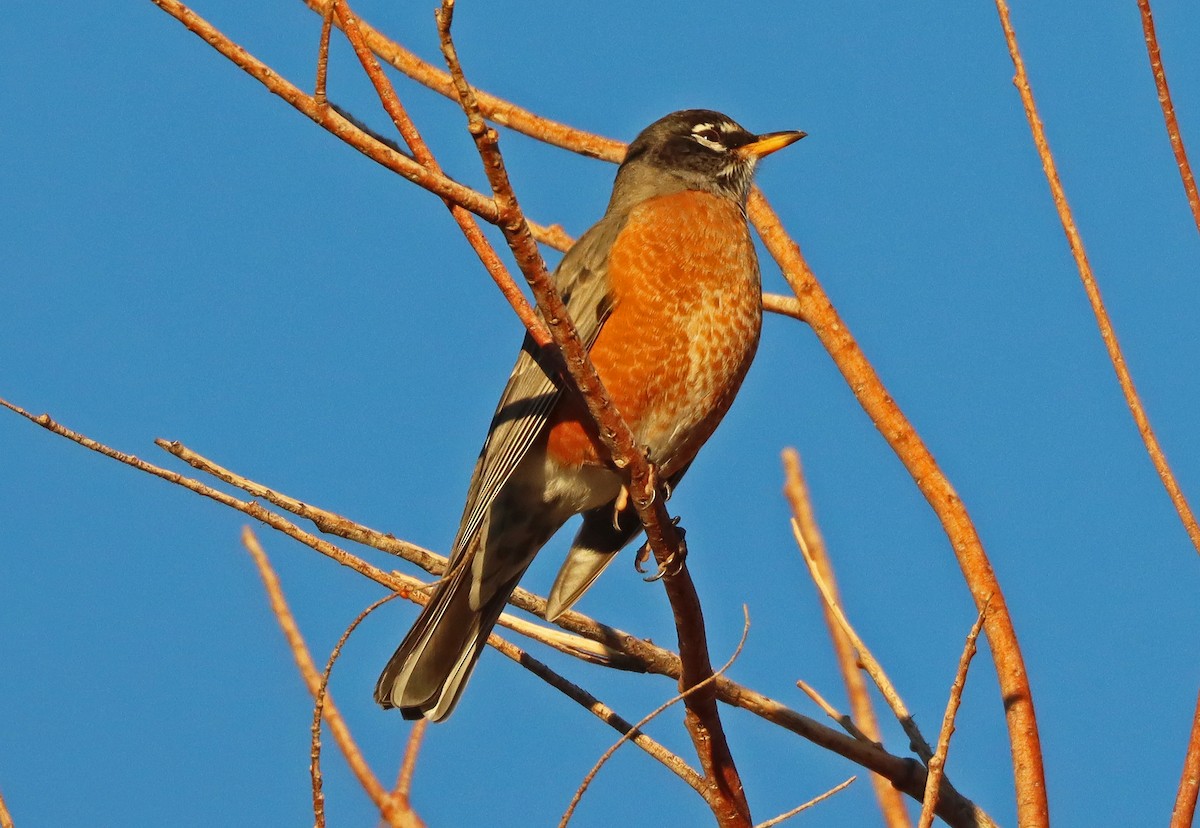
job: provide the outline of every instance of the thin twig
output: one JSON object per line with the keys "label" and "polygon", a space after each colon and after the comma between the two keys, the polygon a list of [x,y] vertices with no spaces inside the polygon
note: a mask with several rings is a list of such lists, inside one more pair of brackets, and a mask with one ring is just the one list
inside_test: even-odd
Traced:
{"label": "thin twig", "polygon": [[[694,686],[666,701],[641,719],[600,757],[581,782],[559,822],[559,828],[565,828],[586,791],[601,769],[621,745],[630,739],[635,732],[639,732],[647,724],[667,709],[721,676],[734,664],[744,647],[750,628],[749,608],[743,604],[744,625],[741,637],[733,653],[724,665],[703,683]],[[714,801],[714,792],[711,785],[705,784],[703,790],[699,791],[714,809],[719,806],[719,802]]]}
{"label": "thin twig", "polygon": [[861,741],[871,744],[879,744],[878,740],[871,739],[861,730],[857,726],[849,715],[843,714],[835,708],[814,688],[803,680],[797,680],[797,686],[833,720],[839,724],[848,734]]}
{"label": "thin twig", "polygon": [[955,722],[970,664],[976,653],[976,641],[983,625],[987,611],[986,603],[968,634],[958,665],[940,730],[936,749],[928,764],[929,774],[927,778],[925,795],[917,828],[931,828],[944,775],[944,768],[948,753],[950,740],[955,728]]}
{"label": "thin twig", "polygon": [[1182,771],[1181,778],[1170,822],[1170,828],[1192,828],[1196,810],[1198,794],[1200,794],[1200,695],[1198,695],[1191,731]]}
{"label": "thin twig", "polygon": [[1076,227],[1036,105],[1005,0],[995,0],[1010,55],[1015,68],[1014,84],[1018,90],[1052,196],[1085,290],[1097,321],[1106,350],[1116,372],[1121,389],[1151,459],[1195,549],[1200,553],[1200,527],[1170,468],[1165,455],[1152,429],[1138,394],[1101,296],[1080,235]]}
{"label": "thin twig", "polygon": [[[321,678],[283,595],[278,578],[252,530],[247,527],[243,530],[242,541],[254,560],[267,591],[272,610],[287,640],[302,677],[315,700],[321,693]],[[326,695],[323,713],[352,771],[366,793],[383,815],[391,811],[390,795],[382,786],[363,758],[331,696]]]}
{"label": "thin twig", "polygon": [[398,593],[393,593],[375,601],[359,614],[347,628],[337,642],[330,655],[321,676],[319,689],[314,700],[313,720],[311,725],[310,772],[312,784],[315,821],[318,828],[325,825],[323,778],[321,770],[321,734],[325,701],[332,669],[346,641],[363,620],[377,608],[399,596]]}
{"label": "thin twig", "polygon": [[[374,87],[384,108],[416,159],[421,165],[437,174],[443,174],[443,171],[398,98],[390,81],[384,73],[366,43],[355,16],[343,0],[335,5],[338,20]],[[550,343],[550,335],[484,235],[472,214],[460,205],[447,199],[445,203],[466,239],[534,340],[542,347]]]}
{"label": "thin twig", "polygon": [[795,808],[769,820],[758,824],[755,828],[770,828],[818,804],[824,800],[840,792],[856,780],[857,776],[853,776],[822,794]]}
{"label": "thin twig", "polygon": [[1197,230],[1200,231],[1200,194],[1197,190],[1197,185],[1189,163],[1170,93],[1159,47],[1149,0],[1137,0],[1140,13],[1147,50],[1159,101],[1171,146]]}
{"label": "thin twig", "polygon": [[327,85],[329,50],[334,10],[338,0],[332,0],[322,14],[322,26],[319,40],[316,77],[313,98],[319,109],[328,106]]}
{"label": "thin twig", "polygon": [[405,804],[409,804],[413,777],[415,770],[417,757],[429,723],[429,719],[420,719],[414,723],[410,732],[396,784],[392,792],[395,799]]}
{"label": "thin twig", "polygon": [[[827,586],[835,605],[841,602],[832,562],[827,552],[804,477],[799,455],[794,449],[786,449],[782,455],[785,468],[785,483],[784,492],[822,580]],[[880,743],[881,733],[853,643],[835,618],[833,607],[824,602],[823,613],[849,699],[853,721],[871,742]],[[871,780],[885,823],[890,828],[910,828],[911,822],[900,793],[884,778],[872,774]]]}
{"label": "thin twig", "polygon": [[590,693],[571,682],[528,653],[493,633],[488,640],[488,644],[567,696],[646,752],[675,774],[707,800],[710,793],[705,780],[681,758],[644,733]]}
{"label": "thin twig", "polygon": [[875,683],[911,742],[911,747],[926,765],[934,752],[919,730],[911,714],[887,674],[848,620],[824,579],[811,552],[810,542],[804,535],[798,522],[793,518],[792,529],[798,546],[824,602],[838,624],[853,644],[863,668]]}
{"label": "thin twig", "polygon": [[[427,583],[398,572],[386,572],[305,531],[256,503],[238,500],[210,487],[117,450],[57,423],[48,414],[35,415],[0,397],[0,405],[56,435],[136,469],[179,486],[248,515],[408,599],[422,604]],[[896,787],[918,801],[923,795],[926,771],[918,762],[886,753],[881,747],[853,739],[759,692],[722,676],[715,683],[718,700],[746,711],[891,780]],[[610,664],[620,669],[651,673],[680,680],[683,671],[679,656],[644,639],[599,622],[576,611],[568,611],[555,622],[559,626],[607,646],[625,657]],[[981,808],[944,782],[937,815],[954,828],[992,828],[995,824]],[[536,615],[544,614],[546,600],[519,587],[511,597],[511,604]],[[354,523],[348,533],[388,538]],[[442,569],[446,559],[414,546],[425,556],[442,561]],[[244,481],[248,491],[263,486],[251,481]],[[398,550],[410,545],[392,538]],[[579,655],[569,647],[564,650],[568,655]]]}

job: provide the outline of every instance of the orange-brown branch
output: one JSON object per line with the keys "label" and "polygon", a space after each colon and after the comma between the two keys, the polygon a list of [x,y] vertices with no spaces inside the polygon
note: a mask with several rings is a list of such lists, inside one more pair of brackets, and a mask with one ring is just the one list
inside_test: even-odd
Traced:
{"label": "orange-brown branch", "polygon": [[1095,316],[1106,350],[1115,370],[1121,389],[1149,455],[1194,547],[1200,554],[1200,527],[1187,500],[1178,484],[1152,428],[1137,392],[1103,301],[1080,235],[1075,224],[1032,93],[1006,3],[1002,0],[995,0],[1008,47],[1016,71],[1014,82],[1021,98],[1034,140],[1055,205],[1089,301]]}
{"label": "orange-brown branch", "polygon": [[420,824],[401,820],[395,813],[394,803],[389,792],[385,790],[362,756],[331,696],[322,692],[322,681],[283,594],[277,577],[262,548],[248,526],[243,532],[242,540],[254,561],[266,588],[272,610],[285,636],[304,681],[314,699],[324,697],[322,713],[356,778],[382,815],[394,826],[406,826]]}
{"label": "orange-brown branch", "polygon": [[1198,794],[1200,794],[1200,695],[1198,695],[1191,732],[1187,748],[1179,787],[1170,822],[1170,828],[1192,828],[1196,810]]}
{"label": "orange-brown branch", "polygon": [[[344,0],[338,0],[335,6],[337,19],[373,85],[384,108],[417,161],[425,168],[442,176],[443,171],[406,111],[367,44],[356,17]],[[484,235],[473,215],[467,209],[448,199],[443,199],[464,236],[532,337],[538,344],[544,346],[551,342],[550,335]]]}
{"label": "orange-brown branch", "polygon": [[935,814],[950,743],[970,664],[976,653],[976,642],[982,628],[987,610],[986,605],[980,612],[967,637],[960,658],[944,715],[935,752],[928,762],[929,775],[927,780],[925,797],[920,815],[918,828],[931,828]]}
{"label": "orange-brown branch", "polygon": [[[523,215],[507,175],[495,131],[487,126],[474,91],[465,80],[450,33],[454,0],[443,0],[438,16],[442,50],[450,70],[455,95],[468,118],[468,129],[474,138],[500,212],[498,224],[534,294],[571,379],[583,399],[613,464],[629,473],[631,498],[646,533],[647,541],[661,567],[681,562],[663,581],[675,617],[682,664],[681,689],[685,691],[703,683],[713,675],[700,602],[681,555],[681,538],[665,507],[665,497],[655,471],[636,442],[630,428],[612,404],[552,280]],[[713,809],[719,825],[737,828],[751,826],[749,807],[723,730],[714,688],[710,684],[687,696],[685,720],[707,780],[714,788],[719,803]]]}
{"label": "orange-brown branch", "polygon": [[1144,35],[1153,76],[1169,139],[1196,227],[1200,232],[1200,195],[1185,149],[1170,93],[1159,47],[1149,0],[1138,0]]}
{"label": "orange-brown branch", "polygon": [[[852,723],[871,742],[880,742],[881,737],[878,723],[859,664],[859,657],[852,642],[834,616],[832,607],[822,602],[823,613],[850,704]],[[793,448],[784,451],[785,481],[784,491],[803,536],[810,540],[809,550],[815,561],[820,578],[826,583],[835,601],[840,600],[835,574],[820,531],[804,477],[798,453]],[[884,778],[873,773],[871,780],[886,825],[890,828],[907,828],[911,823],[900,793]]]}

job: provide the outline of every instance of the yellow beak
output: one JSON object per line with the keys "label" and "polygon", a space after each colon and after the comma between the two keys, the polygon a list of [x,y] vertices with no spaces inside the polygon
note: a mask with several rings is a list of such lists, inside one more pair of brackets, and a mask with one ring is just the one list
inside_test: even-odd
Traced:
{"label": "yellow beak", "polygon": [[807,133],[800,131],[782,131],[758,135],[755,141],[737,148],[733,151],[739,155],[755,159],[760,159],[776,151],[788,146],[805,137]]}

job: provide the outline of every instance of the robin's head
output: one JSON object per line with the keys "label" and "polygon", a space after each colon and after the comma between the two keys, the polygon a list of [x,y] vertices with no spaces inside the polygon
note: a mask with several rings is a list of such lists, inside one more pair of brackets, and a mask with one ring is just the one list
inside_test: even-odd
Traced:
{"label": "robin's head", "polygon": [[724,114],[710,110],[694,109],[674,112],[655,122],[642,131],[630,145],[618,174],[614,194],[614,203],[623,191],[631,195],[637,193],[642,198],[660,191],[668,192],[684,189],[709,191],[742,202],[746,199],[756,164],[759,159],[804,137],[806,132],[788,131],[755,135]]}

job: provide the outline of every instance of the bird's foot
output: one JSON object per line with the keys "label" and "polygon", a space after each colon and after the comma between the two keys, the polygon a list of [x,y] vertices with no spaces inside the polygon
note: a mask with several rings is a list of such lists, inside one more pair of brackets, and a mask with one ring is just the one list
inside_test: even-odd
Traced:
{"label": "bird's foot", "polygon": [[[678,529],[679,541],[676,551],[658,565],[656,572],[644,579],[647,583],[656,581],[668,576],[673,577],[681,571],[685,563],[687,555],[687,548],[684,529]],[[635,569],[640,573],[645,573],[644,565],[651,555],[650,543],[646,543],[639,550],[635,558]],[[672,519],[672,526],[678,526],[679,516]]]}

